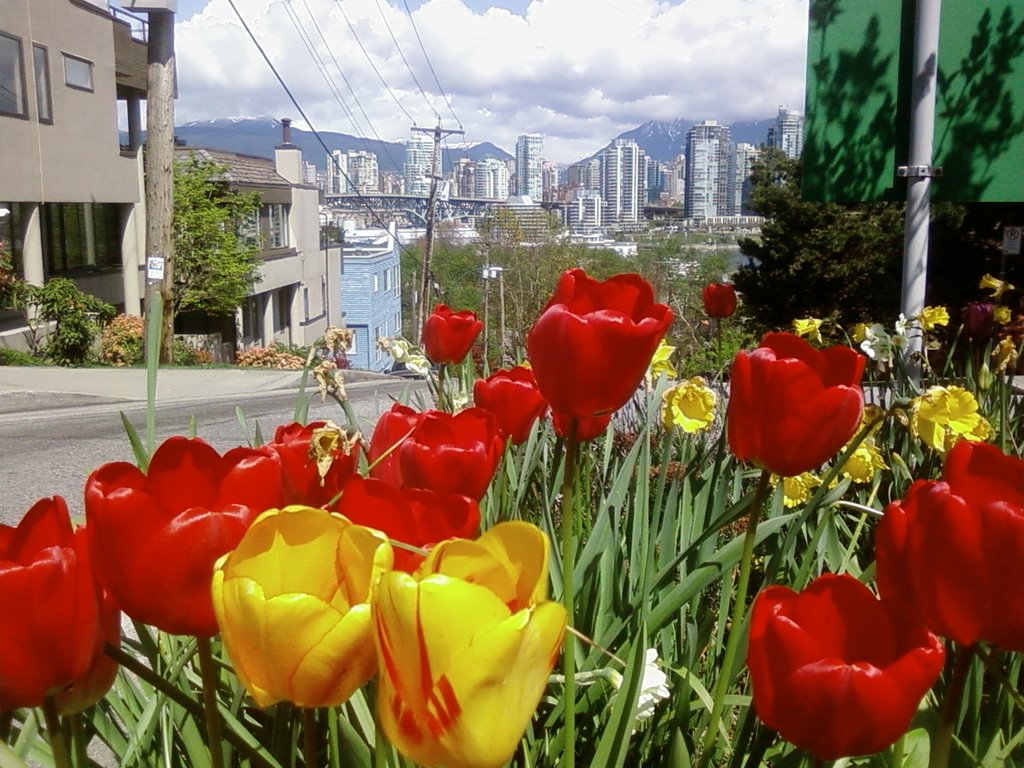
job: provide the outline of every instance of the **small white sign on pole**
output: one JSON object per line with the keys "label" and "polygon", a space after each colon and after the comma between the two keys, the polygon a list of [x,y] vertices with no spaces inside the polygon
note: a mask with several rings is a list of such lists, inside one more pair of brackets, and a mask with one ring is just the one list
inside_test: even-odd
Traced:
{"label": "small white sign on pole", "polygon": [[1002,249],[1004,254],[1011,255],[1021,255],[1021,249],[1022,227],[1018,226],[1007,226],[1003,228],[1003,236]]}
{"label": "small white sign on pole", "polygon": [[147,257],[146,270],[146,278],[150,281],[162,281],[164,277],[164,268],[165,260],[163,256],[153,255]]}

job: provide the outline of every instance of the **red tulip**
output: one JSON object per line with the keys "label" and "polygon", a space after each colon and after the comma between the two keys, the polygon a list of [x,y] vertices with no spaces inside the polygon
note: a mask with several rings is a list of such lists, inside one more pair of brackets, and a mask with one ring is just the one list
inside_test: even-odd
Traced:
{"label": "red tulip", "polygon": [[154,452],[146,475],[133,465],[122,462],[109,463],[94,471],[87,481],[85,495],[87,521],[93,532],[94,566],[102,583],[130,617],[170,633],[210,637],[218,631],[211,600],[210,586],[215,560],[235,547],[255,517],[264,510],[281,506],[281,461],[271,449],[234,448],[222,457],[209,445],[198,439],[171,437]]}
{"label": "red tulip", "polygon": [[728,283],[709,283],[704,287],[702,295],[705,312],[711,318],[727,318],[734,314],[737,304],[737,297],[733,285]]}
{"label": "red tulip", "polygon": [[455,312],[444,304],[438,304],[424,323],[422,341],[425,355],[434,364],[457,364],[463,361],[480,332],[483,324],[472,311],[466,310]]}
{"label": "red tulip", "polygon": [[484,496],[504,451],[504,443],[498,432],[496,420],[492,414],[480,408],[469,408],[454,415],[434,410],[425,412],[415,430],[399,451],[403,487],[429,488],[443,494],[452,493],[467,496],[477,501]]}
{"label": "red tulip", "polygon": [[[428,489],[412,488],[400,489],[384,481],[355,475],[346,482],[337,511],[354,523],[382,531],[389,539],[425,549],[448,538],[476,538],[480,523],[480,514],[477,502],[465,496],[454,494],[440,494]],[[395,569],[413,572],[423,560],[423,556],[401,547],[394,547]]]}
{"label": "red tulip", "polygon": [[80,713],[103,698],[113,685],[120,665],[104,651],[106,643],[118,649],[121,644],[121,611],[109,592],[100,588],[98,597],[99,617],[94,653],[86,671],[68,687],[58,693],[56,699],[58,713],[63,716]]}
{"label": "red tulip", "polygon": [[[283,501],[285,505],[297,504],[314,507],[323,507],[337,497],[346,479],[356,472],[359,455],[359,443],[350,440],[347,434],[323,421],[316,421],[304,426],[297,423],[277,427],[273,443],[267,444],[280,457],[282,469]],[[321,442],[319,453],[324,457],[324,473],[322,477],[318,468],[317,453],[313,441],[318,438]]]}
{"label": "red tulip", "polygon": [[753,690],[753,706],[762,721],[792,743],[824,761],[876,753],[888,747],[906,732],[921,700],[934,683],[943,667],[944,650],[940,640],[897,604],[876,598],[869,589],[850,575],[822,575],[799,594],[784,586],[770,586],[757,596],[752,609],[747,661]]}
{"label": "red tulip", "polygon": [[792,477],[817,468],[841,449],[853,436],[859,427],[864,405],[863,392],[859,384],[866,359],[850,348],[839,346],[817,351],[802,339],[790,333],[769,333],[754,352],[740,351],[732,365],[727,416],[728,440],[734,456],[784,477]]}
{"label": "red tulip", "polygon": [[966,305],[962,311],[963,324],[962,329],[964,334],[971,340],[985,340],[995,332],[995,306],[989,302],[973,302]]}
{"label": "red tulip", "polygon": [[1024,651],[1024,497],[1024,462],[988,444],[960,441],[948,452],[942,481],[916,481],[902,501],[890,503],[876,533],[877,581],[881,595],[903,601],[933,631],[967,646],[981,639],[1011,651]]}
{"label": "red tulip", "polygon": [[587,417],[574,417],[556,412],[552,412],[552,422],[556,435],[564,439],[568,438],[572,427],[572,420],[576,420],[576,439],[581,442],[594,439],[604,434],[612,419],[612,413]]}
{"label": "red tulip", "polygon": [[381,415],[375,427],[371,440],[369,452],[370,472],[372,477],[384,480],[397,487],[402,486],[402,479],[399,455],[400,443],[408,438],[423,416],[420,412],[399,403],[394,403],[390,410]]}
{"label": "red tulip", "polygon": [[618,275],[602,282],[591,279],[582,269],[572,269],[563,274],[553,296],[527,337],[528,354],[540,390],[554,410],[567,416],[588,417],[612,412],[623,406],[634,393],[641,382],[657,347],[673,320],[673,313],[666,305],[654,303],[653,287],[637,274]]}
{"label": "red tulip", "polygon": [[548,403],[537,387],[535,376],[531,370],[524,366],[517,366],[509,370],[499,370],[486,379],[479,379],[474,382],[473,396],[475,405],[494,414],[502,433],[517,445],[526,441],[535,422],[544,416],[548,409]]}
{"label": "red tulip", "polygon": [[0,524],[0,712],[41,705],[47,697],[79,679],[86,673],[97,647],[99,619],[96,587],[90,563],[85,529],[73,530],[64,498],[56,496],[37,501],[16,528]]}

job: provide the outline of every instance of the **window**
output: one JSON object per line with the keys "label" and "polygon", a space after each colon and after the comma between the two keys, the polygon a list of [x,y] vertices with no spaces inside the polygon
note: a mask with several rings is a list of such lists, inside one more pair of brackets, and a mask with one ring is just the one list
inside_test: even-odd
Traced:
{"label": "window", "polygon": [[378,274],[374,273],[372,276],[372,292],[377,293],[380,289],[380,279]]}
{"label": "window", "polygon": [[37,110],[38,119],[40,123],[53,124],[49,61],[47,48],[39,44],[33,44],[33,53]]}
{"label": "window", "polygon": [[101,270],[118,268],[121,264],[121,238],[120,209],[117,204],[72,203],[66,204],[54,203],[42,205],[44,253],[49,274],[58,274],[79,270]]}
{"label": "window", "polygon": [[21,39],[0,32],[0,114],[18,117],[27,118],[27,108],[24,85],[24,71]]}
{"label": "window", "polygon": [[270,204],[268,207],[269,231],[269,248],[283,248],[288,246],[288,227],[286,206],[283,204]]}
{"label": "window", "polygon": [[247,247],[260,249],[261,245],[259,211],[253,210],[247,212],[240,217],[237,224],[237,233],[243,244]]}
{"label": "window", "polygon": [[391,286],[391,273],[390,269],[385,269],[383,273],[383,290],[386,292],[390,290]]}
{"label": "window", "polygon": [[93,88],[93,63],[66,53],[62,56],[64,61],[65,81],[66,85],[73,88],[92,92]]}

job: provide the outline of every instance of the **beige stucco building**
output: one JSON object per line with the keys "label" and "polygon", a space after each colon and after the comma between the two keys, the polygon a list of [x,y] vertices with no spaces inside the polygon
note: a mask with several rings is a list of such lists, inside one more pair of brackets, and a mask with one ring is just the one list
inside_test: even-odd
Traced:
{"label": "beige stucco building", "polygon": [[[139,27],[112,15],[100,0],[4,0],[0,5],[0,208],[8,212],[0,218],[0,239],[11,249],[15,266],[27,281],[40,284],[57,275],[73,279],[81,289],[136,315],[141,309],[139,266],[145,238],[143,168],[140,144],[140,103],[145,98],[147,47]],[[17,316],[0,314],[0,345],[21,346],[22,335]],[[119,142],[118,102],[124,102],[133,140],[124,148]]]}
{"label": "beige stucco building", "polygon": [[[0,240],[10,249],[16,274],[37,285],[55,277],[71,278],[82,291],[97,296],[127,314],[142,315],[145,290],[145,198],[141,113],[147,85],[146,16],[109,11],[105,0],[1,0],[0,5]],[[221,337],[235,347],[276,341],[296,345],[311,345],[329,324],[340,325],[341,250],[324,251],[319,244],[319,189],[304,182],[302,152],[290,142],[286,120],[281,144],[274,149],[274,159],[228,155],[213,157],[233,169],[232,185],[261,194],[261,275],[250,296]],[[25,347],[24,315],[0,309],[0,346]],[[127,144],[121,145],[118,111],[127,116]],[[169,6],[169,0],[147,0],[146,9]]]}

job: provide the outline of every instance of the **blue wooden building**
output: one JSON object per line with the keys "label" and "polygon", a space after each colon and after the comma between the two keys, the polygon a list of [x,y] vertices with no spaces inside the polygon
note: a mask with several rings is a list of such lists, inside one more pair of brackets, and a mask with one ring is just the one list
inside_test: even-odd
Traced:
{"label": "blue wooden building", "polygon": [[362,230],[345,226],[344,236],[341,290],[345,325],[354,332],[354,346],[347,355],[353,368],[382,372],[388,370],[393,362],[390,356],[379,347],[378,339],[402,334],[400,263],[396,224],[392,223],[389,229],[372,229]]}

